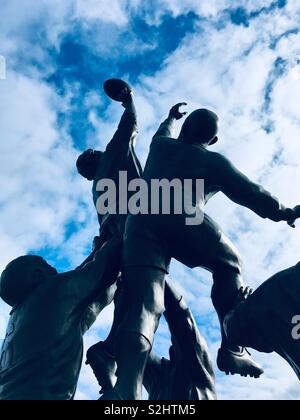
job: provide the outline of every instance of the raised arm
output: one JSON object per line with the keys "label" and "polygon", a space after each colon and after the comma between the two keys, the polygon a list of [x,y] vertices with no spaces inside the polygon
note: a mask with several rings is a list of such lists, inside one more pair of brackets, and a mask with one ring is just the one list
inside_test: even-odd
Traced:
{"label": "raised arm", "polygon": [[95,301],[103,303],[103,308],[112,301],[116,287],[116,282],[120,269],[122,245],[122,237],[112,239],[99,249],[95,253],[94,259],[83,267],[60,275],[62,287],[69,298],[71,296],[74,302],[73,307],[80,306],[83,312],[86,310],[89,304]]}
{"label": "raised arm", "polygon": [[128,148],[129,145],[133,143],[138,131],[137,124],[137,115],[132,92],[125,88],[121,96],[125,110],[120,121],[118,128],[112,139],[108,145],[106,150],[110,150],[111,148],[122,147],[124,146]]}
{"label": "raised arm", "polygon": [[186,112],[182,112],[180,111],[180,107],[187,105],[186,103],[180,103],[171,108],[168,118],[161,124],[158,130],[154,136],[153,139],[154,140],[160,137],[167,137],[172,138],[174,135],[174,129],[175,121],[180,119],[184,117],[187,113]]}
{"label": "raised arm", "polygon": [[221,155],[215,154],[215,164],[212,169],[214,173],[212,175],[215,179],[216,183],[224,194],[234,202],[240,205],[248,208],[254,212],[260,217],[269,219],[276,222],[285,221],[292,221],[297,218],[294,210],[287,208],[280,203],[278,199],[273,196],[261,186],[253,182],[249,179],[236,168],[233,165],[230,161]]}

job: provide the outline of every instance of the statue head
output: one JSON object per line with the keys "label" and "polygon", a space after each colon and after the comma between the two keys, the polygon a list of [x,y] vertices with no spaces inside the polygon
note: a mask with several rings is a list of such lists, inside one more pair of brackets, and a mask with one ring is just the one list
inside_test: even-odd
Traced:
{"label": "statue head", "polygon": [[193,144],[200,144],[209,146],[215,144],[218,140],[217,134],[218,132],[218,116],[213,112],[206,109],[199,109],[190,114],[186,119],[184,123],[179,137],[182,141]]}
{"label": "statue head", "polygon": [[24,256],[16,259],[9,264],[3,272],[0,279],[0,296],[9,306],[14,306],[20,303],[37,287],[51,277],[57,275],[57,270],[48,264],[42,257],[34,256]]}
{"label": "statue head", "polygon": [[101,158],[103,154],[103,152],[97,151],[90,149],[89,149],[80,155],[76,163],[77,169],[80,175],[81,175],[85,178],[90,181],[94,180],[99,163]]}

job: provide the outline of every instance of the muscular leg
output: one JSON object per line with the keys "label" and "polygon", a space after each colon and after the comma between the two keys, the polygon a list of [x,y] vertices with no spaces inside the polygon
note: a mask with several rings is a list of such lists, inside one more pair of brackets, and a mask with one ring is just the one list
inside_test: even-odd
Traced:
{"label": "muscular leg", "polygon": [[158,325],[160,318],[164,311],[164,294],[165,272],[159,269],[147,267],[129,267],[124,269],[123,274],[125,296],[128,310],[125,318],[121,325],[117,336],[116,355],[118,367],[118,379],[114,391],[122,399],[134,400],[141,398],[142,387],[144,371]]}
{"label": "muscular leg", "polygon": [[[116,382],[116,377],[117,365],[115,360],[116,348],[116,337],[120,326],[124,320],[129,307],[123,287],[124,282],[122,280],[118,282],[118,289],[115,295],[114,302],[115,307],[114,314],[113,324],[109,334],[105,341],[92,346],[88,351],[87,356],[87,363],[91,366],[101,388],[101,394],[111,390]],[[168,293],[168,288],[165,293],[166,297],[166,307],[173,305],[181,300],[183,297]]]}
{"label": "muscular leg", "polygon": [[[211,295],[212,297],[212,301],[218,315],[220,321],[222,337],[222,347],[226,347],[228,346],[226,335],[224,331],[223,325],[224,319],[228,312],[233,309],[236,297],[239,291],[244,285],[243,279],[240,273],[233,269],[229,268],[221,268],[223,269],[216,270],[213,274],[213,278],[214,282]],[[236,348],[232,350],[237,350]]]}
{"label": "muscular leg", "polygon": [[219,317],[222,336],[222,342],[221,349],[219,350],[217,363],[220,370],[227,373],[236,374],[258,378],[263,374],[263,371],[259,365],[255,363],[247,349],[235,345],[228,341],[224,328],[224,320],[228,312],[233,309],[239,291],[244,285],[241,275],[236,271],[230,268],[222,268],[224,269],[215,271],[213,275],[214,283],[212,290],[212,300]]}
{"label": "muscular leg", "polygon": [[179,241],[173,236],[170,237],[171,251],[171,255],[179,261],[191,268],[199,267],[204,268],[213,273],[214,283],[212,291],[212,300],[219,317],[221,325],[222,343],[218,358],[218,365],[220,370],[226,373],[240,374],[243,376],[251,375],[257,377],[263,373],[262,369],[254,362],[247,350],[236,346],[231,348],[227,342],[223,327],[223,321],[227,313],[233,308],[235,300],[241,287],[243,286],[243,281],[241,275],[241,260],[237,250],[231,242],[222,232],[215,222],[206,215],[203,224],[198,226],[191,226],[179,225],[170,227],[170,236],[174,230],[179,239]]}
{"label": "muscular leg", "polygon": [[[175,350],[176,370],[176,374],[177,378],[173,378],[172,389],[172,399],[184,399],[182,395],[189,395],[192,389],[197,389],[198,397],[203,400],[213,400],[217,399],[215,387],[215,378],[213,369],[206,342],[200,333],[194,318],[183,298],[166,282],[165,293],[165,302],[166,310],[165,315],[172,337],[172,342]],[[186,383],[183,378],[187,379]]]}

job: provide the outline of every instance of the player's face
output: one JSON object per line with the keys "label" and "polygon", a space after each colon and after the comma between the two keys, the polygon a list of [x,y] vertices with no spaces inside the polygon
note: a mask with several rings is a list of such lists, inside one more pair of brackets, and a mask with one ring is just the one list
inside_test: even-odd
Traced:
{"label": "player's face", "polygon": [[84,162],[79,169],[80,174],[90,181],[92,181],[95,177],[101,155],[101,152],[100,152],[90,149],[85,153],[85,157]]}

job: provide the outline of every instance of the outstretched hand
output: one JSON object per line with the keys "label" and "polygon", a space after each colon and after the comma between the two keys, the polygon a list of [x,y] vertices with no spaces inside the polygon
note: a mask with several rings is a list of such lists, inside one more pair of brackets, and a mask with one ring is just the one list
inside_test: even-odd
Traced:
{"label": "outstretched hand", "polygon": [[169,114],[169,117],[173,118],[177,120],[179,120],[185,116],[186,114],[187,116],[187,112],[181,112],[180,109],[182,106],[186,106],[188,104],[184,102],[181,103],[179,103],[172,107]]}
{"label": "outstretched hand", "polygon": [[253,290],[249,287],[241,287],[237,295],[234,305],[234,307],[236,307],[240,304],[245,301],[253,294]]}

